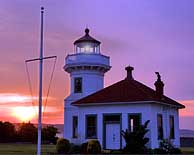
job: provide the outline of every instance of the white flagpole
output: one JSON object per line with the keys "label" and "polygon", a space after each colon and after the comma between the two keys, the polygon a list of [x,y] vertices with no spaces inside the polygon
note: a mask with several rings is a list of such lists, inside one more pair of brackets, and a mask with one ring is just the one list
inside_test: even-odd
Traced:
{"label": "white flagpole", "polygon": [[39,66],[40,71],[39,80],[39,108],[38,123],[38,138],[37,151],[37,155],[41,155],[41,137],[42,121],[42,87],[43,71],[43,19],[44,9],[45,8],[41,7],[41,24],[40,39],[40,58],[39,63],[40,61]]}

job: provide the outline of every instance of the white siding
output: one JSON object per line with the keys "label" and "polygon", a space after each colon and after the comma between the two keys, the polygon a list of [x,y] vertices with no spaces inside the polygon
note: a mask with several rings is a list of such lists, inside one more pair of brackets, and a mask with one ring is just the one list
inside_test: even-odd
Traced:
{"label": "white siding", "polygon": [[152,117],[151,130],[151,142],[152,140],[151,146],[152,148],[156,148],[159,147],[158,133],[157,126],[157,114],[162,114],[163,118],[163,131],[164,139],[169,139],[169,133],[170,135],[169,126],[169,117],[170,115],[174,116],[175,138],[176,139],[170,141],[174,144],[174,145],[178,147],[180,146],[179,131],[178,113],[178,110],[175,108],[168,106],[163,106],[155,104],[151,106]]}
{"label": "white siding", "polygon": [[[174,116],[175,130],[175,139],[171,141],[175,146],[179,146],[180,141],[179,140],[178,114],[178,113],[177,109],[171,107],[163,106],[158,104],[150,103],[140,104],[142,103],[135,103],[123,104],[119,103],[115,105],[109,105],[87,106],[83,106],[71,108],[68,110],[66,110],[65,118],[64,137],[69,139],[71,142],[76,143],[82,143],[86,141],[85,134],[86,129],[84,128],[86,127],[85,120],[85,116],[89,114],[97,114],[97,136],[102,146],[103,142],[103,114],[108,114],[117,113],[121,114],[122,120],[121,125],[122,123],[122,130],[124,130],[128,128],[128,114],[133,113],[141,113],[142,124],[143,123],[148,120],[150,120],[150,122],[148,126],[149,130],[150,130],[146,136],[146,137],[150,138],[150,140],[147,146],[152,148],[156,148],[159,147],[159,142],[157,138],[158,137],[157,128],[157,114],[162,114],[163,116],[163,126],[164,138],[168,138],[169,136],[169,116],[172,115]],[[72,139],[72,116],[74,115],[78,115],[78,138],[76,139]],[[122,147],[126,146],[125,145],[124,139],[122,137]]]}
{"label": "white siding", "polygon": [[103,88],[104,86],[104,74],[101,73],[96,71],[85,71],[79,70],[81,71],[78,71],[71,73],[71,94],[75,93],[74,92],[74,78],[77,77],[81,77],[82,79],[82,92],[83,96],[86,96],[95,92]]}

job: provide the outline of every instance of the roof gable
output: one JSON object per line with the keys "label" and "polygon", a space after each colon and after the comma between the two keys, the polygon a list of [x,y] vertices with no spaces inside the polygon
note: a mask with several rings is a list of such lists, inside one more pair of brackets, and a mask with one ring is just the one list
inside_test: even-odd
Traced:
{"label": "roof gable", "polygon": [[166,103],[171,105],[176,106],[180,108],[184,108],[184,105],[181,104],[163,95],[164,96],[159,97],[154,90],[147,86],[135,80],[125,78],[127,79],[122,80],[97,92],[72,103],[72,105],[80,105],[84,104],[85,105],[95,103],[106,103],[121,102],[125,102],[144,101],[156,101]]}

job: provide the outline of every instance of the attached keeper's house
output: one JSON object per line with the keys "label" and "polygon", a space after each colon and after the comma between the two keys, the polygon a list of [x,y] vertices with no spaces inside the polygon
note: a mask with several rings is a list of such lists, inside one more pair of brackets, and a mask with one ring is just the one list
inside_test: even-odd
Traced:
{"label": "attached keeper's house", "polygon": [[134,79],[133,74],[132,76],[133,67],[129,66],[125,68],[126,72],[126,76],[120,81],[108,87],[104,88],[104,74],[111,68],[110,65],[109,58],[100,52],[100,42],[96,40],[89,35],[89,29],[86,29],[83,37],[74,42],[74,54],[66,56],[64,70],[70,74],[70,95],[65,99],[64,110],[64,137],[75,143],[82,143],[90,139],[98,139],[104,149],[119,149],[125,146],[124,140],[121,136],[121,130],[129,129],[132,132],[137,125],[145,123],[145,121],[150,120],[148,127],[150,131],[146,136],[150,138],[148,147],[153,148],[159,147],[159,141],[162,139],[170,139],[173,144],[178,147],[180,145],[179,128],[179,117],[178,110],[185,107],[177,102],[167,97],[163,93],[164,84],[161,79],[160,74],[156,72],[157,78],[155,84],[155,90],[152,89]]}

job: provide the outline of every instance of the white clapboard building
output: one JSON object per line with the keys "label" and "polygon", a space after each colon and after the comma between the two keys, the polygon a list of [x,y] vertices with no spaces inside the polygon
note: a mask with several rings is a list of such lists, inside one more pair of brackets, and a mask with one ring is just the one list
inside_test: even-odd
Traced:
{"label": "white clapboard building", "polygon": [[180,146],[179,127],[179,117],[178,110],[185,107],[177,102],[167,97],[163,93],[163,89],[164,85],[158,72],[155,84],[155,90],[145,85],[133,78],[132,72],[134,67],[129,66],[125,68],[127,74],[122,80],[109,86],[104,89],[104,74],[111,69],[110,58],[102,54],[100,50],[100,42],[89,35],[89,29],[85,29],[85,35],[74,42],[74,53],[66,56],[64,69],[70,76],[70,94],[64,101],[64,138],[68,139],[73,143],[83,143],[90,139],[98,139],[104,149],[119,149],[125,146],[125,142],[121,135],[121,130],[129,129],[132,132],[138,124],[143,124],[145,121],[150,120],[148,127],[149,131],[146,136],[150,138],[148,147],[153,148],[157,148],[161,139],[170,139],[175,146]]}

